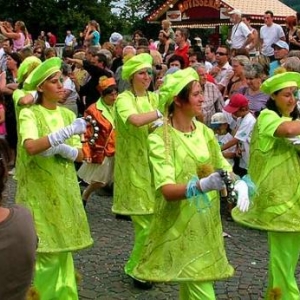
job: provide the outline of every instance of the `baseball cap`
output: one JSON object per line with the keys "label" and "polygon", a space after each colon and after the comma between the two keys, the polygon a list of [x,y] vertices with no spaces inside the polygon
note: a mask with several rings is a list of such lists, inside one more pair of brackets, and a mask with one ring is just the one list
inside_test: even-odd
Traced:
{"label": "baseball cap", "polygon": [[228,12],[229,15],[237,14],[237,15],[241,16],[242,14],[241,10],[237,9],[233,9],[233,10]]}
{"label": "baseball cap", "polygon": [[221,124],[225,124],[228,123],[228,122],[224,113],[220,112],[213,114],[211,118],[210,127],[212,128],[216,128],[220,126]]}
{"label": "baseball cap", "polygon": [[272,44],[272,48],[274,48],[276,46],[281,47],[279,48],[285,49],[289,51],[289,46],[285,41],[281,40],[277,41],[277,42]]}
{"label": "baseball cap", "polygon": [[248,100],[244,95],[238,93],[233,95],[232,95],[228,104],[224,108],[225,111],[229,113],[233,113],[237,112],[240,108],[247,106],[248,106],[249,101]]}
{"label": "baseball cap", "polygon": [[112,33],[109,39],[109,42],[115,45],[121,40],[123,39],[123,37],[120,33],[116,32]]}

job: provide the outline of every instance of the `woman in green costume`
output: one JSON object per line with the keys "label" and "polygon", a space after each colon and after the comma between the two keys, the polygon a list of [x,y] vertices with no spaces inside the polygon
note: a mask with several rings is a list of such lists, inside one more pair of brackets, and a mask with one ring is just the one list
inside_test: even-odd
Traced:
{"label": "woman in green costume", "polygon": [[260,113],[252,134],[250,148],[249,173],[257,189],[248,213],[241,213],[235,208],[232,212],[234,220],[244,225],[254,228],[268,231],[269,257],[269,275],[266,299],[299,300],[300,295],[295,276],[296,266],[298,262],[300,250],[300,171],[299,146],[293,144],[299,142],[300,128],[299,114],[295,94],[300,86],[300,73],[286,72],[267,79],[261,86],[261,91],[271,96],[265,109]]}
{"label": "woman in green costume", "polygon": [[78,299],[72,252],[90,246],[92,241],[86,216],[82,204],[74,163],[82,160],[82,154],[79,134],[85,133],[87,123],[82,119],[75,119],[75,115],[71,111],[57,106],[57,102],[63,97],[64,93],[61,77],[61,60],[55,57],[48,60],[38,66],[28,77],[24,83],[29,90],[37,90],[38,96],[36,103],[30,107],[21,109],[19,117],[19,126],[21,142],[20,156],[17,187],[16,202],[25,205],[32,213],[39,240],[33,286],[37,289],[41,300],[56,299]]}
{"label": "woman in green costume", "polygon": [[[224,247],[220,214],[220,205],[219,191],[225,187],[219,172],[214,171],[220,169],[231,171],[231,167],[222,155],[213,131],[203,124],[195,120],[195,116],[200,114],[204,98],[197,73],[191,67],[166,76],[165,80],[160,90],[160,100],[170,104],[168,122],[149,135],[150,160],[152,167],[156,193],[154,214],[147,240],[144,247],[140,261],[133,271],[133,275],[140,280],[159,282],[180,282],[180,300],[193,299],[210,300],[215,299],[213,281],[231,277],[234,273],[232,266],[228,263]],[[237,206],[244,210],[248,198],[241,193]],[[246,188],[242,185],[241,192]]]}
{"label": "woman in green costume", "polygon": [[[116,108],[115,120],[116,132],[116,147],[114,177],[114,195],[112,211],[117,214],[130,216],[133,222],[135,237],[134,246],[130,257],[125,266],[125,273],[132,277],[132,271],[139,259],[141,249],[147,236],[153,212],[154,202],[154,189],[151,183],[151,177],[149,164],[147,138],[153,122],[158,120],[162,115],[156,108],[158,104],[158,98],[156,93],[149,92],[148,89],[152,79],[152,57],[148,54],[145,53],[134,56],[126,61],[122,70],[122,79],[130,81],[130,90],[125,91],[118,96],[115,106]],[[150,285],[144,284],[134,281],[137,286],[143,288],[150,288]]]}

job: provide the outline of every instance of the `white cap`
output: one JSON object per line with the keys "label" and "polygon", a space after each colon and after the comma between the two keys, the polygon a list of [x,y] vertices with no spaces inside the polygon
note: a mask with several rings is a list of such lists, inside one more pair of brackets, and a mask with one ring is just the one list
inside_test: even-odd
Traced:
{"label": "white cap", "polygon": [[233,10],[228,12],[229,15],[231,15],[235,14],[241,16],[242,14],[241,10],[237,9],[233,9]]}
{"label": "white cap", "polygon": [[224,124],[228,123],[227,119],[224,113],[220,112],[219,112],[212,115],[211,120],[210,127],[215,128],[222,124]]}
{"label": "white cap", "polygon": [[119,33],[115,32],[113,33],[112,33],[109,39],[109,42],[115,45],[121,40],[123,39],[123,36]]}

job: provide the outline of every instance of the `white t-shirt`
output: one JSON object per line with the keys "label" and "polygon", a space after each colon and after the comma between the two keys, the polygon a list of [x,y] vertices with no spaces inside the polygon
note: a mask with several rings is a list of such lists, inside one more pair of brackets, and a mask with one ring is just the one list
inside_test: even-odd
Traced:
{"label": "white t-shirt", "polygon": [[[233,137],[230,133],[228,133],[224,135],[220,135],[216,134],[216,137],[220,146],[224,145],[225,144],[234,138]],[[236,146],[233,146],[229,148],[221,152],[226,153],[235,153],[236,149]],[[225,159],[231,164],[229,165],[233,166],[235,160],[227,158]]]}
{"label": "white t-shirt", "polygon": [[233,26],[231,33],[231,48],[236,49],[244,48],[243,47],[247,38],[251,32],[250,30],[245,23],[241,21]]}
{"label": "white t-shirt", "polygon": [[274,23],[270,26],[265,25],[260,28],[260,37],[263,41],[262,45],[261,54],[265,55],[266,56],[270,56],[274,55],[274,49],[272,48],[272,44],[275,43],[283,37],[285,36],[284,32],[281,26],[275,23]]}
{"label": "white t-shirt", "polygon": [[241,152],[241,156],[239,165],[241,168],[248,169],[249,155],[249,148],[251,137],[252,131],[256,121],[255,117],[249,112],[247,115],[242,118],[239,118],[237,122],[237,130],[234,137],[239,140],[239,145]]}

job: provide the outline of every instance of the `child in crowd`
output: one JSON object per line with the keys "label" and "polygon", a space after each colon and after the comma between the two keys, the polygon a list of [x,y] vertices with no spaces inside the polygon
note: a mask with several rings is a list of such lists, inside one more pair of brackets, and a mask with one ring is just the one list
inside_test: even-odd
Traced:
{"label": "child in crowd", "polygon": [[[211,121],[210,126],[214,131],[218,142],[220,146],[221,147],[231,140],[233,139],[233,137],[230,132],[229,124],[224,113],[220,112],[217,113],[216,113],[211,117]],[[233,166],[236,149],[236,146],[232,146],[222,152],[223,156],[227,159],[231,166]]]}
{"label": "child in crowd", "polygon": [[162,24],[161,24],[164,35],[167,37],[167,42],[166,40],[165,47],[163,57],[164,59],[167,54],[168,54],[169,50],[169,48],[170,44],[174,42],[175,33],[174,32],[171,26],[171,22],[169,20],[165,19],[166,20],[162,20]]}
{"label": "child in crowd", "polygon": [[228,104],[224,108],[225,111],[231,114],[233,118],[237,120],[237,122],[234,137],[220,148],[224,151],[236,145],[237,145],[237,155],[239,158],[239,162],[236,163],[233,170],[236,174],[242,177],[247,174],[249,155],[249,147],[251,135],[256,119],[251,113],[249,107],[249,100],[243,95],[238,93],[231,96]]}

